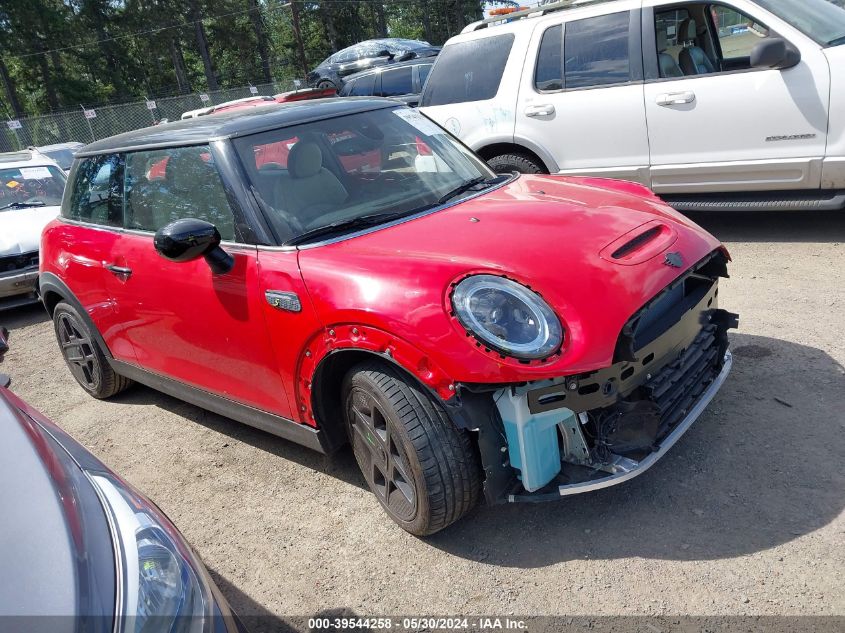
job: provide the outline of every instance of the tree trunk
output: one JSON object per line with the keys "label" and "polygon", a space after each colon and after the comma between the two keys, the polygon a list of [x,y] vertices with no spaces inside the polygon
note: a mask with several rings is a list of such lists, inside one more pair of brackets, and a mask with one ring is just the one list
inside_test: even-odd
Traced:
{"label": "tree trunk", "polygon": [[291,0],[292,21],[292,25],[299,55],[299,59],[303,73],[303,78],[307,77],[309,70],[305,50],[304,43],[302,38],[299,8],[297,0]]}
{"label": "tree trunk", "polygon": [[179,93],[186,94],[191,92],[191,86],[188,78],[184,56],[182,51],[181,44],[176,37],[169,38],[169,46],[177,82]]}
{"label": "tree trunk", "polygon": [[339,49],[337,35],[337,30],[335,24],[335,14],[334,5],[331,3],[322,2],[318,4],[327,37],[332,53],[337,52]]}
{"label": "tree trunk", "polygon": [[249,12],[254,32],[256,37],[258,52],[261,60],[262,72],[264,83],[272,83],[272,78],[270,64],[270,57],[268,40],[260,8],[257,0],[248,0]]}
{"label": "tree trunk", "polygon": [[190,18],[194,25],[195,35],[197,46],[199,52],[203,63],[204,71],[209,90],[214,91],[219,89],[219,85],[217,80],[209,50],[208,40],[206,34],[202,21],[202,14],[198,0],[189,0]]}
{"label": "tree trunk", "polygon": [[422,3],[422,19],[424,28],[425,40],[431,44],[433,36],[431,21],[429,12],[430,10],[430,4],[428,0],[424,0]]}
{"label": "tree trunk", "polygon": [[384,5],[381,1],[373,2],[375,12],[377,19],[377,36],[383,38],[387,38],[387,25]]}
{"label": "tree trunk", "polygon": [[48,105],[52,112],[60,109],[59,103],[49,66],[47,56],[45,52],[46,48],[43,42],[40,38],[36,38],[36,49],[39,53],[36,57],[37,63],[42,79],[47,99]]}
{"label": "tree trunk", "polygon": [[6,95],[16,120],[24,117],[24,113],[19,100],[14,82],[9,73],[6,65],[2,57],[0,57],[0,78],[2,79]]}

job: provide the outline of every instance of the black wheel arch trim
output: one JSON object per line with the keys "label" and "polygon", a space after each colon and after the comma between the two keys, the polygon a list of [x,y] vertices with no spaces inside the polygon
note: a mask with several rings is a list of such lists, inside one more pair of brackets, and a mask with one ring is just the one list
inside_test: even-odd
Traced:
{"label": "black wheel arch trim", "polygon": [[[345,427],[341,422],[331,423],[342,411],[331,412],[331,400],[325,397],[326,382],[330,388],[335,379],[342,382],[342,376],[355,365],[367,359],[379,359],[409,378],[426,393],[442,405],[448,417],[455,427],[470,432],[472,441],[479,453],[483,474],[483,490],[486,503],[490,505],[506,502],[506,494],[512,487],[515,481],[515,471],[505,462],[507,442],[502,421],[491,395],[492,389],[486,392],[467,389],[462,385],[456,385],[456,395],[448,400],[443,399],[409,370],[388,354],[357,348],[333,349],[321,359],[314,372],[311,404],[320,429],[331,438],[326,441],[336,450],[346,443]],[[341,375],[324,377],[323,373],[334,369],[330,366],[342,357],[350,358],[350,363],[341,364]],[[341,395],[338,391],[336,404],[343,406]]]}
{"label": "black wheel arch trim", "polygon": [[47,298],[50,293],[55,294],[59,297],[59,301],[68,303],[74,307],[79,313],[109,362],[111,364],[114,358],[99,331],[94,324],[88,312],[82,305],[73,292],[64,282],[53,273],[46,272],[39,275],[39,293],[42,304],[52,319],[55,305],[49,305]]}

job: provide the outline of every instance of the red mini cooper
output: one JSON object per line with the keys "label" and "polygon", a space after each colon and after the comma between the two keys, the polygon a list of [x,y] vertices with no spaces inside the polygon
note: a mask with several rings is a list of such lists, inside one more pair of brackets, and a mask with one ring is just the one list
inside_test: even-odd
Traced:
{"label": "red mini cooper", "polygon": [[94,397],[107,399],[137,382],[331,455],[348,442],[372,491],[391,518],[412,534],[429,535],[463,517],[483,496],[488,503],[549,499],[610,486],[642,473],[665,453],[693,423],[724,382],[731,365],[727,333],[738,317],[717,307],[718,279],[727,275],[728,254],[718,241],[639,185],[600,179],[494,174],[476,155],[420,113],[389,101],[365,99],[274,105],[208,116],[140,130],[94,143],[77,153],[59,217],[43,233],[40,289],[62,352],[75,379]]}

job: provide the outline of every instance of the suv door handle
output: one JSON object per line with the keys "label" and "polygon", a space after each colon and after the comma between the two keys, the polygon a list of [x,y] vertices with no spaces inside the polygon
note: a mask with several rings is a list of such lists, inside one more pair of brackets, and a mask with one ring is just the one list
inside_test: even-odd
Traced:
{"label": "suv door handle", "polygon": [[118,266],[113,264],[106,264],[105,268],[117,276],[124,276],[129,277],[132,273],[132,269],[125,267]]}
{"label": "suv door handle", "polygon": [[524,114],[529,117],[550,116],[555,114],[555,107],[551,104],[543,104],[541,105],[531,105],[526,107]]}
{"label": "suv door handle", "polygon": [[680,92],[660,94],[656,98],[657,105],[666,107],[670,106],[687,104],[695,102],[696,96],[694,92],[690,91]]}

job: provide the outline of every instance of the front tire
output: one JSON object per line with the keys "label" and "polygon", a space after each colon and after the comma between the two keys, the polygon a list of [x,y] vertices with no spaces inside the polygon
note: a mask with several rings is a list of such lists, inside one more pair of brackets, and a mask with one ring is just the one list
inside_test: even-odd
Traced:
{"label": "front tire", "polygon": [[487,162],[493,171],[498,174],[509,174],[515,172],[526,174],[541,174],[546,173],[546,169],[533,158],[525,154],[517,153],[505,154],[492,157]]}
{"label": "front tire", "polygon": [[131,380],[115,373],[98,343],[96,338],[78,311],[69,303],[61,302],[55,306],[53,313],[54,331],[65,361],[74,377],[82,388],[92,396],[98,399],[109,398],[125,390],[132,384]]}
{"label": "front tire", "polygon": [[479,462],[468,433],[455,427],[440,405],[415,383],[387,364],[370,360],[353,368],[346,376],[343,386],[344,409],[350,441],[358,464],[369,486],[388,515],[405,530],[417,536],[430,535],[457,521],[478,503],[481,487]]}

